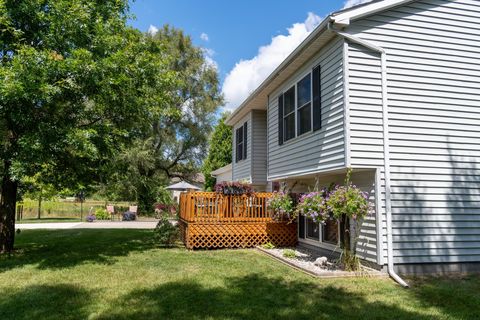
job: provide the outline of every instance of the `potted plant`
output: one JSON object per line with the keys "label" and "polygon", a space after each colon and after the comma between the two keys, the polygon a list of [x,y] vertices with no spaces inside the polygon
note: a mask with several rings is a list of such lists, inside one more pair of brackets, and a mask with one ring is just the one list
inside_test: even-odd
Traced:
{"label": "potted plant", "polygon": [[328,195],[325,200],[326,210],[332,214],[332,216],[338,220],[340,224],[340,242],[343,249],[342,260],[346,270],[350,270],[354,271],[359,269],[360,264],[356,253],[355,238],[351,247],[350,220],[359,220],[363,218],[368,214],[369,210],[368,193],[362,191],[350,181],[351,173],[351,169],[348,168],[344,186],[336,186]]}
{"label": "potted plant", "polygon": [[287,219],[291,221],[296,217],[295,213],[293,200],[289,193],[282,191],[275,191],[272,196],[267,200],[267,204],[268,208],[272,210],[274,214],[273,218],[277,220],[282,220]]}
{"label": "potted plant", "polygon": [[245,183],[237,182],[221,182],[223,183],[216,184],[215,187],[215,192],[225,195],[250,195],[254,192],[252,188],[249,184]]}
{"label": "potted plant", "polygon": [[317,223],[324,223],[330,215],[326,207],[325,201],[327,190],[323,189],[322,191],[313,191],[302,195],[299,200],[296,209],[297,213],[311,219]]}

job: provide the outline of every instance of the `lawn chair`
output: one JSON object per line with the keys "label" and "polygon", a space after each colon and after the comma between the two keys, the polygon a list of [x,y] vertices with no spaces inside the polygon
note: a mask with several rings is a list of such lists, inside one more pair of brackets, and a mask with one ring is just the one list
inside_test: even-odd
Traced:
{"label": "lawn chair", "polygon": [[106,208],[107,212],[111,215],[111,219],[113,222],[115,214],[115,210],[113,205],[107,205]]}

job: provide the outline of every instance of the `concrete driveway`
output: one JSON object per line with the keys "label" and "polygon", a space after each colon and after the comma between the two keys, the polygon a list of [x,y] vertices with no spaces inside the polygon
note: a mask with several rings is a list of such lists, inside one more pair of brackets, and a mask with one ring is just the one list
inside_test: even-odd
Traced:
{"label": "concrete driveway", "polygon": [[157,221],[97,221],[89,223],[90,222],[58,223],[36,223],[16,224],[15,228],[18,229],[154,229],[157,224]]}

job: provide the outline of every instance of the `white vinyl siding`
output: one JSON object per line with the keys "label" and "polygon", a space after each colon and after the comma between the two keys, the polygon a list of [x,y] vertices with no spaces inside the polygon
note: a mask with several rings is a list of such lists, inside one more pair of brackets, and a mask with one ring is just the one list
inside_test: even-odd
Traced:
{"label": "white vinyl siding", "polygon": [[[268,110],[268,175],[270,181],[280,177],[339,168],[344,166],[343,89],[343,61],[342,57],[343,47],[343,41],[336,40],[325,47],[306,65],[301,69],[281,87],[270,95]],[[321,64],[321,84],[322,90],[321,94],[322,108],[322,128],[316,132],[312,131],[287,141],[282,145],[278,145],[278,95],[290,88],[312,70],[317,64]]]}
{"label": "white vinyl siding", "polygon": [[[387,63],[389,126],[391,169],[394,263],[428,263],[480,261],[480,41],[480,2],[463,0],[424,0],[418,1],[355,21],[346,31],[384,48],[387,54]],[[380,63],[378,55],[358,46],[350,45],[349,56],[350,93],[351,155],[352,166],[382,166],[383,147],[381,103]]]}
{"label": "white vinyl siding", "polygon": [[252,183],[256,185],[265,185],[267,182],[267,118],[266,111],[262,110],[253,110],[252,113],[252,150],[251,154],[252,170]]}
{"label": "white vinyl siding", "polygon": [[[232,166],[232,173],[233,181],[247,180],[251,184],[263,186],[266,185],[267,181],[267,127],[266,111],[262,110],[253,110],[233,127],[233,132],[247,123],[247,158],[237,162],[233,161]],[[233,151],[233,160],[236,159],[236,143],[234,140]]]}
{"label": "white vinyl siding", "polygon": [[[232,166],[232,177],[233,181],[246,180],[251,182],[251,159],[252,151],[251,153],[252,143],[252,133],[251,112],[240,121],[233,127],[233,144],[232,151],[233,149]],[[244,126],[245,123],[247,123],[247,153],[247,158],[237,162],[236,159],[236,130]]]}

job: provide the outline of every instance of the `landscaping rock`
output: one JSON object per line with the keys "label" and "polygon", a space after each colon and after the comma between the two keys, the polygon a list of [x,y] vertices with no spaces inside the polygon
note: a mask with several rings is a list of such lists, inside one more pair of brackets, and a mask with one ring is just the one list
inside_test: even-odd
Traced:
{"label": "landscaping rock", "polygon": [[328,261],[327,257],[323,256],[318,258],[317,258],[314,263],[314,265],[321,267],[322,266],[326,266],[328,262]]}

